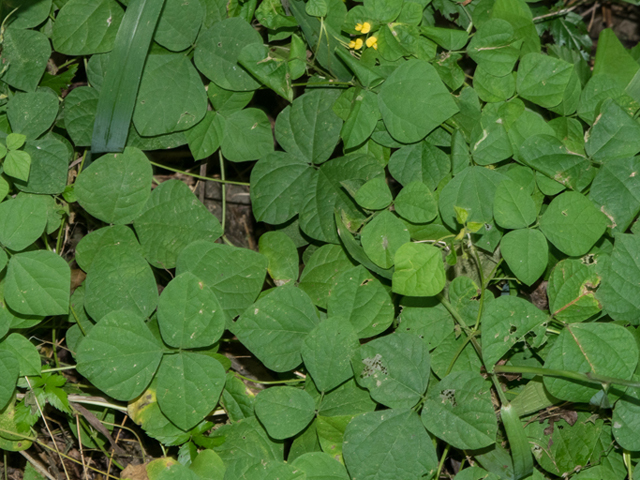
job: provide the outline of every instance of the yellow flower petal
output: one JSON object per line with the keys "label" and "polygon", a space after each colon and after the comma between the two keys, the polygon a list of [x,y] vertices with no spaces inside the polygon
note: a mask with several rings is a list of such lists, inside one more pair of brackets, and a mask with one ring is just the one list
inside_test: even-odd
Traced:
{"label": "yellow flower petal", "polygon": [[363,24],[359,23],[357,23],[355,27],[354,27],[356,31],[361,31],[363,27]]}
{"label": "yellow flower petal", "polygon": [[377,49],[377,37],[373,36],[370,36],[366,41],[366,46],[368,47],[372,47],[376,49]]}
{"label": "yellow flower petal", "polygon": [[357,38],[355,42],[355,47],[353,47],[357,50],[361,49],[363,46],[363,40],[361,38]]}
{"label": "yellow flower petal", "polygon": [[349,42],[349,48],[353,49],[354,47],[355,49],[356,42],[352,40],[352,41]]}
{"label": "yellow flower petal", "polygon": [[361,27],[361,33],[366,34],[370,32],[371,28],[371,24],[368,22],[364,22]]}

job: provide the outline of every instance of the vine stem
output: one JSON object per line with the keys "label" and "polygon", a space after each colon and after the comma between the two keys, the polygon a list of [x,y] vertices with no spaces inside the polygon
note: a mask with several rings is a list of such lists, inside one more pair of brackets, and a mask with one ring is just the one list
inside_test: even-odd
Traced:
{"label": "vine stem", "polygon": [[222,156],[221,149],[219,149],[218,152],[221,174],[221,178],[222,182],[221,189],[221,199],[222,207],[221,226],[223,235],[225,231],[226,215],[226,193],[225,176],[224,161],[224,157]]}
{"label": "vine stem", "polygon": [[497,374],[504,373],[521,373],[565,378],[595,384],[615,384],[622,385],[634,388],[640,388],[640,382],[634,382],[622,379],[604,376],[593,373],[583,373],[564,370],[558,370],[541,367],[513,366],[503,366],[499,365],[494,367],[493,371]]}
{"label": "vine stem", "polygon": [[450,448],[450,444],[447,444],[442,455],[439,463],[437,472],[434,478],[436,480],[438,480],[443,469],[444,463],[447,457]]}
{"label": "vine stem", "polygon": [[265,385],[289,383],[300,383],[304,381],[304,379],[292,379],[288,380],[268,381],[264,381],[256,380],[246,377],[236,372],[233,373],[239,378],[256,384],[265,384]]}
{"label": "vine stem", "polygon": [[250,183],[246,182],[242,182],[225,180],[208,177],[177,169],[170,167],[151,161],[149,161],[150,164],[163,169],[182,174],[203,180],[235,185],[250,186]]}

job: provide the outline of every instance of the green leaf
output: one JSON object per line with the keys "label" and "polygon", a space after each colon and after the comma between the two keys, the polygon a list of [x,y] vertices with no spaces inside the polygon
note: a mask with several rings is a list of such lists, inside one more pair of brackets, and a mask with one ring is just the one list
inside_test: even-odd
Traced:
{"label": "green leaf", "polygon": [[297,280],[299,273],[299,255],[296,246],[289,236],[280,231],[265,232],[260,238],[259,243],[259,249],[260,253],[267,257],[269,263],[268,267],[268,271],[276,286],[281,286],[293,281]]}
{"label": "green leaf", "polygon": [[79,87],[74,89],[65,97],[64,104],[64,120],[65,126],[71,138],[76,146],[90,146],[99,97],[99,92],[96,88],[88,87]]}
{"label": "green leaf", "polygon": [[341,463],[328,454],[323,452],[309,452],[298,457],[290,464],[295,468],[304,472],[307,480],[350,480],[345,467]]}
{"label": "green leaf", "polygon": [[640,306],[640,269],[638,261],[640,257],[640,235],[615,234],[615,245],[608,263],[603,258],[599,260],[605,264],[600,266],[599,273],[603,279],[597,293],[597,298],[603,303],[605,312],[616,320],[627,321],[637,325],[640,320],[637,313]]}
{"label": "green leaf", "polygon": [[39,352],[33,344],[24,336],[18,333],[12,333],[0,343],[0,354],[4,355],[9,354],[18,362],[19,376],[39,376],[41,373],[41,361]]}
{"label": "green leaf", "polygon": [[246,70],[239,65],[238,58],[242,49],[248,45],[255,44],[262,45],[262,39],[258,33],[247,21],[240,17],[231,17],[218,22],[213,26],[201,32],[198,39],[194,57],[195,64],[198,70],[222,88],[234,91],[251,91],[256,89],[261,85]]}
{"label": "green leaf", "polygon": [[[128,413],[131,418],[136,424],[140,425],[147,435],[159,441],[168,446],[177,445],[181,445],[188,441],[191,437],[191,433],[183,431],[173,424],[161,411],[158,405],[156,394],[157,379],[154,377],[150,385],[135,401],[131,401],[128,406]],[[157,358],[159,363],[161,358]]]}
{"label": "green leaf", "polygon": [[246,386],[233,372],[227,373],[225,386],[221,398],[221,403],[228,414],[231,421],[236,422],[242,419],[254,416],[254,404],[255,394],[248,394]]}
{"label": "green leaf", "polygon": [[421,34],[435,42],[445,50],[462,50],[467,43],[469,35],[465,30],[427,26],[423,26],[421,29]]}
{"label": "green leaf", "polygon": [[421,181],[414,181],[405,186],[398,194],[394,201],[395,210],[399,216],[413,223],[427,223],[435,219],[438,213],[438,206],[437,201],[429,187]]}
{"label": "green leaf", "polygon": [[88,314],[96,321],[113,312],[128,310],[139,317],[145,319],[151,315],[157,306],[158,296],[156,282],[152,269],[142,256],[134,250],[117,246],[104,246],[95,256],[89,268],[85,282],[85,308]]}
{"label": "green leaf", "polygon": [[417,336],[422,339],[430,351],[437,347],[447,336],[453,333],[454,327],[453,319],[450,314],[440,302],[432,306],[416,307],[402,306],[401,314],[398,320],[399,324],[397,331],[409,333]]}
{"label": "green leaf", "polygon": [[206,242],[214,242],[222,235],[222,229],[218,220],[197,198],[186,184],[178,180],[170,180],[163,183],[153,190],[141,213],[134,223],[134,227],[143,249],[145,257],[153,265],[160,268],[175,268],[178,256],[187,246],[196,240]]}
{"label": "green leaf", "polygon": [[325,89],[313,89],[299,97],[279,114],[276,121],[275,131],[276,139],[285,151],[299,158],[315,164],[320,164],[329,159],[340,139],[340,132],[343,125],[342,121],[334,112],[332,108],[339,95],[339,92]]}
{"label": "green leaf", "polygon": [[637,434],[640,424],[640,389],[636,388],[629,388],[616,404],[613,412],[612,423],[613,428],[612,432],[618,444],[627,450],[636,451],[640,449],[640,439]]}
{"label": "green leaf", "polygon": [[380,164],[370,155],[353,155],[336,158],[325,163],[313,176],[310,182],[305,189],[305,198],[300,210],[300,227],[304,233],[315,239],[329,243],[340,243],[335,224],[334,212],[338,211],[345,220],[350,224],[350,228],[355,229],[364,221],[366,217],[354,201],[347,193],[343,187],[343,183],[351,180],[366,181],[376,177],[382,177],[384,172]]}
{"label": "green leaf", "polygon": [[378,96],[378,103],[385,125],[393,137],[397,140],[404,143],[413,143],[422,139],[430,132],[458,111],[458,108],[433,67],[424,60],[413,59],[401,64],[385,81]]}
{"label": "green leaf", "polygon": [[44,197],[35,195],[19,194],[15,199],[5,201],[0,204],[0,242],[4,246],[12,250],[18,251],[23,250],[33,243],[43,234],[47,221],[47,216],[46,203]]}
{"label": "green leaf", "polygon": [[[201,281],[191,273],[185,272],[171,280],[163,291],[159,299],[157,317],[163,339],[169,346],[182,349],[200,348],[210,346],[220,339],[225,327],[225,316],[215,294]],[[181,427],[187,431],[188,427]]]}
{"label": "green leaf", "polygon": [[88,55],[111,51],[114,47],[117,33],[124,16],[124,12],[121,6],[114,0],[100,0],[96,1],[82,0],[69,0],[59,11],[53,26],[52,41],[55,50],[66,55]]}
{"label": "green leaf", "polygon": [[51,9],[52,4],[52,0],[8,0],[3,7],[6,12],[10,12],[14,9],[18,9],[10,17],[10,25],[19,28],[32,28],[37,26],[42,23],[47,19]]}
{"label": "green leaf", "polygon": [[186,272],[191,272],[215,293],[228,319],[232,319],[240,314],[255,301],[262,288],[266,274],[268,260],[258,253],[250,250],[202,241],[196,241],[187,246],[179,255],[176,264],[176,276]]}
{"label": "green leaf", "polygon": [[511,144],[505,128],[500,119],[496,119],[494,115],[485,109],[482,114],[480,120],[472,130],[470,139],[471,151],[475,162],[480,165],[491,165],[511,157],[513,153]]}
{"label": "green leaf", "polygon": [[274,151],[271,125],[266,115],[262,110],[253,108],[247,108],[233,113],[225,118],[225,126],[221,144],[222,153],[225,158],[233,162],[239,162],[259,159]]}
{"label": "green leaf", "polygon": [[103,248],[111,246],[119,246],[142,255],[142,249],[134,233],[129,227],[121,225],[115,225],[95,230],[82,238],[76,247],[76,254],[75,259],[77,263],[83,270],[88,271],[95,257]]}
{"label": "green leaf", "polygon": [[302,358],[317,387],[322,393],[333,389],[353,376],[350,360],[359,345],[358,337],[350,322],[344,317],[334,317],[330,316],[313,329],[304,339],[301,346]]}
{"label": "green leaf", "polygon": [[155,31],[154,40],[159,44],[172,51],[178,52],[186,49],[194,43],[204,20],[205,11],[199,0],[184,2],[180,0],[166,0]]}
{"label": "green leaf", "polygon": [[524,341],[526,335],[537,327],[547,325],[547,315],[531,303],[519,297],[506,295],[499,297],[485,306],[482,315],[482,353],[485,366],[491,370],[496,363],[518,342]]}
{"label": "green leaf", "polygon": [[20,366],[18,361],[15,357],[12,352],[5,350],[0,350],[0,374],[4,380],[0,386],[0,408],[4,410],[4,409],[11,399],[13,395],[18,378],[20,374]]}
{"label": "green leaf", "polygon": [[557,319],[565,323],[579,322],[599,313],[602,307],[595,295],[595,291],[600,283],[600,277],[597,273],[595,264],[587,265],[577,259],[567,259],[557,263],[550,275],[547,291],[550,312]]}
{"label": "green leaf", "polygon": [[93,153],[112,152],[121,152],[126,144],[136,100],[147,55],[164,1],[132,0],[129,4],[121,26],[117,31],[112,53],[110,54],[106,73],[102,81],[91,145]]}
{"label": "green leaf", "polygon": [[432,359],[431,364],[433,372],[440,378],[444,378],[447,374],[459,371],[479,371],[482,366],[482,363],[471,342],[467,342],[464,335],[457,336],[451,332],[431,354]]}
{"label": "green leaf", "polygon": [[335,53],[336,49],[343,48],[350,39],[342,33],[342,27],[346,18],[347,8],[341,0],[327,0],[327,15],[321,22],[318,18],[310,16],[306,13],[306,3],[301,0],[291,0],[289,7],[297,22],[301,28],[310,50],[316,53],[316,58],[320,65],[331,72],[341,81],[349,81],[352,75]]}
{"label": "green leaf", "polygon": [[24,152],[30,156],[30,168],[28,181],[14,180],[14,184],[19,190],[32,193],[56,195],[62,193],[66,187],[70,161],[73,154],[71,146],[67,140],[54,133],[49,133],[36,140],[28,141],[24,148]]}
{"label": "green leaf", "polygon": [[128,146],[122,154],[112,154],[104,155],[94,162],[79,175],[75,183],[75,193],[81,206],[92,215],[107,223],[122,224],[130,223],[140,215],[151,193],[152,169],[148,159],[142,151]]}
{"label": "green leaf", "polygon": [[343,140],[345,149],[355,148],[365,142],[372,134],[380,117],[380,113],[378,107],[378,100],[376,95],[371,92],[366,90],[356,92],[351,103],[351,108],[349,116],[343,126],[340,135]]}
{"label": "green leaf", "polygon": [[552,200],[540,221],[540,229],[554,246],[564,253],[571,256],[581,256],[588,252],[595,243],[605,232],[607,224],[607,217],[596,209],[592,202],[583,195],[576,192],[564,192]]}
{"label": "green leaf", "polygon": [[78,63],[73,63],[66,66],[65,70],[54,75],[52,75],[47,72],[46,71],[40,83],[39,87],[47,87],[51,89],[59,96],[62,94],[62,91],[68,89],[72,84],[78,69]]}
{"label": "green leaf", "polygon": [[611,159],[631,157],[640,152],[640,125],[619,106],[612,100],[606,100],[601,105],[600,112],[594,121],[591,129],[588,133],[585,147],[586,153],[596,161],[605,163]]}
{"label": "green leaf", "polygon": [[243,48],[238,57],[238,62],[262,83],[270,88],[279,95],[289,102],[292,102],[294,93],[291,84],[291,78],[286,60],[279,58],[270,57],[268,50],[264,45],[254,44],[249,44]]}
{"label": "green leaf", "polygon": [[77,355],[78,362],[77,369],[97,387],[117,400],[127,401],[133,399],[142,393],[149,384],[154,375],[162,357],[162,348],[138,314],[130,311],[113,311],[98,322],[81,343]]}
{"label": "green leaf", "polygon": [[220,362],[209,356],[196,353],[182,352],[172,355],[165,355],[160,364],[157,375],[158,380],[157,393],[158,403],[163,413],[175,424],[183,430],[188,430],[194,427],[215,408],[225,383],[225,371]]}
{"label": "green leaf", "polygon": [[415,406],[425,392],[429,383],[430,355],[424,342],[416,336],[405,333],[393,333],[376,339],[361,346],[356,352],[352,359],[353,370],[358,384],[368,389],[373,399],[378,402],[391,408],[400,409],[409,409]]}
{"label": "green leaf", "polygon": [[501,407],[501,419],[506,432],[513,460],[513,479],[531,478],[533,470],[533,460],[529,440],[524,430],[523,425],[516,410],[508,403],[503,403]]}
{"label": "green leaf", "polygon": [[395,313],[391,297],[380,281],[362,266],[358,266],[344,271],[337,279],[337,283],[331,291],[327,307],[328,317],[338,316],[347,318],[353,327],[355,332],[359,338],[366,338],[375,336],[385,331],[392,324]]}
{"label": "green leaf", "polygon": [[366,413],[355,418],[348,425],[344,435],[345,441],[343,450],[344,460],[351,477],[363,480],[403,480],[431,475],[436,470],[438,462],[432,440],[422,426],[418,414],[412,411],[385,410],[383,411]]}
{"label": "green leaf", "polygon": [[337,283],[339,277],[342,272],[352,267],[353,263],[346,255],[342,247],[335,245],[324,245],[315,251],[311,257],[305,262],[306,264],[300,278],[299,288],[307,293],[311,298],[314,304],[326,309],[328,299]]}
{"label": "green leaf", "polygon": [[573,71],[573,65],[562,60],[538,53],[529,53],[522,58],[518,68],[516,88],[518,93],[521,97],[545,108],[556,107],[562,100]]}
{"label": "green leaf", "polygon": [[535,221],[537,214],[536,206],[530,194],[521,186],[511,179],[506,179],[497,186],[494,201],[494,217],[497,224],[502,228],[509,229],[525,228]]}
{"label": "green leaf", "polygon": [[542,134],[532,136],[525,140],[519,151],[520,157],[525,164],[564,185],[579,190],[583,189],[592,181],[595,171],[585,157],[569,151],[559,139],[549,135]]}
{"label": "green leaf", "polygon": [[540,39],[533,21],[533,16],[529,5],[523,0],[496,0],[491,11],[491,17],[494,19],[503,19],[510,23],[513,28],[516,39],[522,41],[521,56],[531,52],[540,52]]}
{"label": "green leaf", "polygon": [[436,295],[441,292],[445,285],[445,274],[441,250],[431,245],[420,243],[405,243],[395,253],[395,270],[392,281],[392,290],[398,294],[423,297]]}
{"label": "green leaf", "polygon": [[421,420],[429,432],[456,448],[467,449],[476,449],[486,447],[496,442],[497,423],[491,400],[490,389],[485,379],[475,372],[455,372],[445,377],[436,385],[429,392],[422,411]]}
{"label": "green leaf", "polygon": [[252,170],[251,175],[251,186],[250,190],[253,212],[257,220],[273,224],[283,223],[295,216],[299,210],[313,173],[307,162],[285,152],[272,152],[259,160]]}
{"label": "green leaf", "polygon": [[17,312],[26,315],[62,315],[68,313],[70,292],[71,274],[69,266],[63,258],[51,251],[38,250],[13,255],[9,262],[4,293],[7,304]]}
{"label": "green leaf", "polygon": [[283,439],[291,437],[302,431],[311,421],[315,414],[315,402],[309,394],[302,390],[292,387],[274,387],[264,390],[257,395],[255,405],[255,411],[258,418],[265,427],[270,436],[276,439]]}
{"label": "green leaf", "polygon": [[510,73],[519,57],[521,42],[515,40],[513,28],[510,23],[505,20],[494,18],[480,25],[468,46],[468,54],[479,66],[483,66],[486,70],[497,76],[505,76]]}
{"label": "green leaf", "polygon": [[[53,124],[58,113],[58,98],[50,89],[43,89],[36,92],[28,93],[18,93],[11,98],[7,105],[7,117],[11,125],[13,132],[19,133],[24,135],[29,139],[35,139],[49,129]],[[7,143],[8,150],[16,150],[19,146],[13,148]]]}
{"label": "green leaf", "polygon": [[31,158],[29,154],[23,151],[9,151],[4,160],[3,165],[4,172],[5,174],[18,180],[27,181],[28,179],[31,166]]}
{"label": "green leaf", "polygon": [[520,229],[508,233],[501,239],[501,253],[507,264],[519,280],[529,286],[535,283],[546,270],[548,258],[548,246],[546,237],[538,230],[526,229]]}
{"label": "green leaf", "polygon": [[153,136],[171,133],[188,129],[200,122],[206,113],[207,103],[207,95],[199,75],[189,59],[185,56],[180,54],[164,54],[162,55],[151,55],[147,57],[140,84],[133,113],[133,122],[138,132],[143,136]]}
{"label": "green leaf", "polygon": [[432,191],[436,189],[443,178],[445,178],[450,171],[451,167],[451,160],[442,150],[425,141],[414,145],[404,146],[394,152],[390,157],[388,167],[391,174],[398,182],[405,186],[415,181],[421,181],[427,185]]}
{"label": "green leaf", "polygon": [[600,33],[596,52],[593,70],[593,75],[604,73],[613,75],[616,83],[624,88],[628,85],[640,68],[628,51],[625,48],[611,28],[607,28]]}
{"label": "green leaf", "polygon": [[271,370],[283,372],[296,368],[302,361],[300,350],[303,341],[319,322],[319,318],[309,296],[301,289],[291,286],[285,286],[276,289],[260,299],[243,313],[232,328],[233,332],[243,344]]}
{"label": "green leaf", "polygon": [[322,451],[331,455],[337,461],[343,462],[342,453],[342,449],[344,442],[344,433],[348,424],[352,419],[354,415],[340,415],[342,416],[325,417],[319,416],[315,422],[317,426],[317,435]]}
{"label": "green leaf", "polygon": [[226,469],[220,457],[211,449],[206,449],[201,451],[193,461],[189,468],[201,479],[206,480],[215,480],[223,477]]}
{"label": "green leaf", "polygon": [[578,106],[578,116],[583,120],[589,124],[593,123],[598,113],[603,102],[610,98],[630,115],[634,114],[640,106],[636,100],[635,100],[626,93],[624,87],[619,85],[616,81],[615,73],[612,71],[608,73],[600,73],[592,76],[584,87]]}
{"label": "green leaf", "polygon": [[210,102],[215,111],[224,115],[230,114],[236,111],[243,109],[253,99],[254,92],[237,92],[224,89],[211,82],[207,87],[207,94]]}
{"label": "green leaf", "polygon": [[640,178],[638,174],[640,167],[640,159],[634,158],[621,158],[607,161],[598,171],[589,191],[589,198],[609,219],[608,227],[614,232],[625,232],[640,210]]}
{"label": "green leaf", "polygon": [[469,210],[468,222],[489,223],[493,218],[493,203],[497,186],[505,177],[496,171],[476,166],[467,168],[454,177],[441,191],[439,201],[439,207],[443,222],[452,229],[456,229],[455,212],[454,206],[462,207]]}
{"label": "green leaf", "polygon": [[508,74],[504,76],[495,76],[480,64],[474,72],[473,85],[477,92],[480,99],[486,102],[495,102],[506,101],[514,95],[516,86],[516,78],[515,74]]}
{"label": "green leaf", "polygon": [[400,219],[390,212],[385,210],[380,213],[363,228],[361,239],[363,248],[367,256],[377,265],[382,268],[389,268],[393,266],[396,261],[396,253],[400,247],[410,241],[410,236],[408,231]]}
{"label": "green leaf", "polygon": [[35,91],[46,68],[47,62],[51,54],[51,48],[48,38],[42,33],[32,30],[25,30],[17,28],[7,28],[4,34],[2,54],[2,62],[8,68],[2,77],[2,81],[15,88],[29,92]]}
{"label": "green leaf", "polygon": [[[581,323],[567,325],[555,342],[546,357],[545,368],[574,372],[589,373],[626,380],[631,380],[634,371],[638,362],[638,347],[632,334],[622,326],[609,323]],[[544,382],[545,386],[551,395],[560,399],[575,402],[588,402],[602,388],[593,384],[574,381],[558,377],[544,376]]]}
{"label": "green leaf", "polygon": [[195,160],[201,160],[213,155],[220,145],[224,136],[225,122],[223,117],[212,111],[207,111],[202,121],[185,132],[186,137],[188,142],[189,148]]}
{"label": "green leaf", "polygon": [[[578,412],[576,421],[571,425],[565,419],[560,419],[555,423],[551,432],[550,422],[533,422],[527,425],[525,432],[533,452],[539,465],[543,467],[546,471],[559,476],[573,471],[576,465],[586,464],[592,457],[601,432],[603,428],[603,419],[589,420],[590,412]],[[612,476],[605,474],[604,479]],[[548,441],[552,440],[551,446]]]}

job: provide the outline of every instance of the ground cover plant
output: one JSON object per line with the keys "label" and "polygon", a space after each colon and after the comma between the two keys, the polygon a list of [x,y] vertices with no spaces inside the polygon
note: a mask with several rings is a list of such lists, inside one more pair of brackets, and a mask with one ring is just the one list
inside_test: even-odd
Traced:
{"label": "ground cover plant", "polygon": [[[163,0],[4,0],[1,5],[0,158],[0,444],[4,478],[121,478],[161,480],[372,479],[640,479],[640,223],[640,48],[626,49],[611,29],[602,31],[594,51],[581,12],[587,2],[529,2],[522,0],[363,0]],[[249,187],[252,211],[262,233],[255,248],[236,246],[229,236],[227,186]],[[220,221],[197,197],[185,177],[222,185]],[[176,166],[170,152],[188,153],[189,159]],[[205,163],[215,169],[215,176],[192,172]],[[242,368],[243,357],[254,359],[255,371]]]}

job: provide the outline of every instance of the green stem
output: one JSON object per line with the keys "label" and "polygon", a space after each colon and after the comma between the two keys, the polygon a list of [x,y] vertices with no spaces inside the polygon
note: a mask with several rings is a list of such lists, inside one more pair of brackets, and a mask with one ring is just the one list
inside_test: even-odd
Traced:
{"label": "green stem", "polygon": [[615,384],[627,386],[634,388],[640,388],[640,382],[634,382],[622,379],[604,376],[592,373],[583,373],[564,370],[558,370],[539,367],[513,366],[495,366],[493,370],[495,374],[504,373],[521,373],[566,378],[578,381],[596,384]]}
{"label": "green stem", "polygon": [[42,368],[41,373],[48,373],[60,371],[74,370],[76,367],[75,365],[71,365],[69,366],[59,367],[47,369],[43,369]]}
{"label": "green stem", "polygon": [[[223,183],[221,186],[221,191],[222,213],[222,217],[221,226],[223,235],[225,231],[226,215],[226,185]],[[222,155],[220,148],[218,151],[222,182],[226,181],[225,180],[224,157]]]}
{"label": "green stem", "polygon": [[184,171],[170,167],[151,161],[150,160],[150,164],[163,169],[177,173],[179,173],[196,178],[208,181],[235,185],[248,186],[251,184],[247,182],[241,182],[224,180],[208,177],[203,176],[189,172]]}
{"label": "green stem", "polygon": [[442,455],[439,463],[437,472],[434,478],[436,480],[438,480],[443,469],[444,463],[447,457],[450,448],[450,444],[447,444]]}

